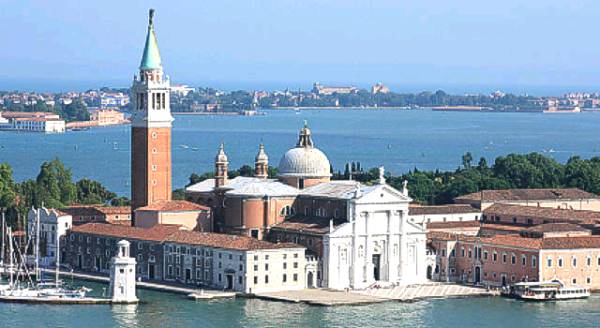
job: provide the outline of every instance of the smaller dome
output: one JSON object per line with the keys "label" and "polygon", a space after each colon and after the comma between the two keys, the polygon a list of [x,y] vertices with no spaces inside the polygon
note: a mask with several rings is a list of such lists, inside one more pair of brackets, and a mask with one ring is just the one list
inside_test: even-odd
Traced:
{"label": "smaller dome", "polygon": [[224,151],[224,143],[221,143],[219,147],[219,150],[216,156],[215,161],[215,162],[220,163],[228,162],[228,158]]}
{"label": "smaller dome", "polygon": [[255,162],[268,162],[268,157],[264,149],[264,145],[261,143],[259,147],[259,151],[256,156],[255,158]]}

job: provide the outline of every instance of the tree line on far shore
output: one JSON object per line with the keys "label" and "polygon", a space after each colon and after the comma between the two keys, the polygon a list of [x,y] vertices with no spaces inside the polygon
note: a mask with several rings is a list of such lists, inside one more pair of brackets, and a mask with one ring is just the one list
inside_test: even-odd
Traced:
{"label": "tree line on far shore", "polygon": [[[387,183],[401,191],[403,180],[408,181],[409,196],[419,203],[426,204],[445,204],[452,203],[454,197],[483,190],[521,188],[577,188],[600,195],[600,157],[585,159],[574,155],[564,164],[538,153],[520,154],[513,154],[497,157],[491,166],[483,156],[475,163],[471,153],[467,153],[462,156],[462,163],[455,171],[423,171],[416,168],[402,175],[386,174]],[[117,206],[130,204],[128,198],[119,196],[105,188],[100,182],[88,179],[73,181],[71,172],[58,158],[41,165],[39,173],[36,178],[18,182],[14,181],[11,167],[5,163],[0,163],[0,209],[6,209],[9,222],[15,222],[18,215],[24,216],[31,207],[63,208],[75,204],[99,204]],[[332,170],[332,180],[346,180],[351,178],[366,184],[375,184],[379,179],[379,170],[375,168],[364,170],[358,162],[347,166],[344,172]],[[250,165],[244,165],[238,169],[229,171],[229,179],[239,176],[253,176],[255,170]],[[187,186],[214,177],[213,171],[201,174],[192,173]],[[173,199],[185,199],[184,188],[174,190]],[[277,177],[277,168],[269,167],[268,173],[270,178]]]}
{"label": "tree line on far shore", "polygon": [[[476,164],[471,153],[467,153],[462,156],[462,165],[453,171],[424,171],[417,168],[400,175],[395,175],[388,172],[386,176],[387,183],[401,191],[403,180],[408,181],[409,196],[419,203],[432,205],[452,203],[454,197],[483,190],[495,189],[530,188],[577,188],[600,195],[600,157],[584,159],[578,156],[573,156],[564,164],[558,162],[552,158],[538,153],[520,154],[513,154],[497,157],[492,165],[488,165],[487,161],[483,156]],[[379,172],[378,168],[364,170],[359,163],[347,164],[344,172],[332,170],[332,180],[343,180],[352,179],[367,184],[375,184],[379,179]],[[247,165],[235,170],[229,171],[229,177],[253,175],[253,168]],[[200,175],[193,173],[190,177],[188,186],[214,176],[211,171]],[[269,166],[269,177],[273,178],[277,176],[277,169]],[[179,189],[174,194],[183,199],[183,189]]]}

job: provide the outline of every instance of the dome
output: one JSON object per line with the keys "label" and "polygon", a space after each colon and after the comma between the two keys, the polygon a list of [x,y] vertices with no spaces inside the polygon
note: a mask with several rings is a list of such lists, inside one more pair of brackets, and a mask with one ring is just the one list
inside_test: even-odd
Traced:
{"label": "dome", "polygon": [[316,148],[308,148],[298,147],[289,150],[285,153],[278,166],[279,176],[286,177],[312,177],[316,178],[321,177],[327,177],[331,176],[330,169],[330,162],[323,152]]}
{"label": "dome", "polygon": [[304,128],[301,130],[298,143],[296,147],[291,149],[286,152],[280,161],[278,169],[280,177],[318,178],[331,177],[330,168],[330,162],[324,153],[318,149],[314,147],[311,137],[311,132],[305,124]]}

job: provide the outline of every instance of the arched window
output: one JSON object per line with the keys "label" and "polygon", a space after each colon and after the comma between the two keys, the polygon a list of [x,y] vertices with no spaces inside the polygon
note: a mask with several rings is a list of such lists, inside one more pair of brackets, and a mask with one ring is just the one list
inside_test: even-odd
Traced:
{"label": "arched window", "polygon": [[288,205],[285,206],[281,208],[280,214],[283,216],[289,216],[294,215],[295,212],[292,206]]}

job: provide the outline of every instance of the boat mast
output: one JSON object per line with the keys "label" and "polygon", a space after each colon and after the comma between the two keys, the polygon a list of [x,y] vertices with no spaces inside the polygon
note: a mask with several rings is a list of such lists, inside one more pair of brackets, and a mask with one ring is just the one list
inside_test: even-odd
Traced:
{"label": "boat mast", "polygon": [[2,218],[1,226],[2,224],[1,230],[2,228],[2,241],[0,253],[1,259],[0,263],[4,266],[5,258],[5,249],[6,231],[5,216],[5,212],[3,209],[1,220]]}
{"label": "boat mast", "polygon": [[[56,235],[56,247],[55,254],[56,260],[55,267],[56,265],[55,274],[55,284],[57,288],[59,284],[59,277],[60,257],[60,235],[57,228]],[[58,219],[57,222],[58,223]],[[58,228],[58,224],[57,225]]]}
{"label": "boat mast", "polygon": [[36,281],[40,282],[39,269],[39,242],[40,232],[39,228],[40,222],[40,209],[37,209],[36,222],[36,234],[35,255],[35,271]]}
{"label": "boat mast", "polygon": [[12,288],[13,284],[13,249],[12,236],[12,232],[10,227],[8,227],[7,230],[8,239],[9,243],[9,252],[10,256],[9,257],[10,263],[9,267],[10,279],[10,285]]}

